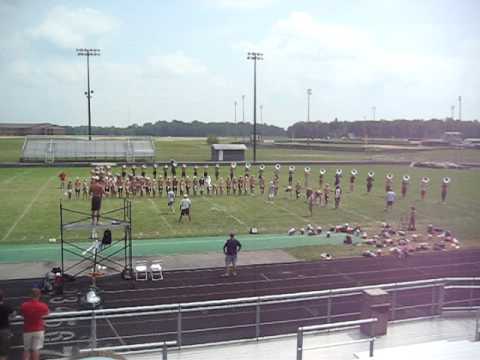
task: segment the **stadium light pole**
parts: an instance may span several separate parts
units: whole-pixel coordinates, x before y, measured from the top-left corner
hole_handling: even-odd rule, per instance
[[[373,106],[372,109],[372,118],[374,122],[376,119],[376,106]]]
[[[451,119],[454,120],[454,115],[455,107],[453,104],[451,107]]]
[[[256,163],[256,144],[257,140],[256,135],[256,67],[257,61],[263,60],[263,53],[255,52],[249,52],[247,56],[248,61],[249,60],[253,60],[254,66],[254,70],[253,103],[253,140],[254,150],[253,159],[253,163]]]
[[[260,114],[260,125],[264,124],[263,123],[263,104],[261,104],[260,106],[259,104]],[[262,132],[260,131],[259,131],[260,133]]]
[[[458,98],[458,118],[461,122],[462,118],[462,98],[460,95]]]
[[[237,133],[236,135],[237,127],[237,104],[238,104],[236,100],[234,102],[234,126],[235,140],[237,137]]]
[[[91,132],[91,102],[90,104],[92,93],[93,95],[93,90],[90,89],[90,80],[89,61],[89,57],[92,56],[100,56],[100,49],[95,49],[77,48],[76,51],[78,56],[86,56],[87,58],[87,91],[83,93],[86,95],[88,102],[88,133],[89,139],[90,141],[92,137]]]
[[[310,89],[307,89],[307,122],[310,122],[310,97],[312,94],[312,89],[308,88]]]

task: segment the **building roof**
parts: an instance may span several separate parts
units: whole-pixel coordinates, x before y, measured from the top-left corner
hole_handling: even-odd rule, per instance
[[[247,150],[247,147],[243,144],[212,144],[212,149],[217,150]]]
[[[51,127],[62,128],[64,127],[48,123],[0,123],[0,128],[30,128]]]

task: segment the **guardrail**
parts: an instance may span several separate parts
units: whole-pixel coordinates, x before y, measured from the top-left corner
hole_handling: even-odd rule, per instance
[[[223,333],[236,330],[249,334],[249,339],[258,339],[273,336],[267,330],[272,328],[272,325],[285,327],[285,333],[293,334],[301,323],[334,323],[344,320],[358,319],[361,315],[359,311],[346,312],[352,307],[347,306],[339,310],[336,306],[344,302],[358,303],[363,290],[377,288],[382,288],[391,294],[391,306],[390,321],[405,317],[405,311],[410,316],[434,316],[446,311],[473,306],[480,305],[480,293],[475,295],[479,287],[480,277],[471,277],[467,278],[444,278],[336,289],[286,294],[207,301],[159,305],[113,308],[77,311],[64,311],[54,312],[45,319],[51,330],[61,329],[64,324],[92,320],[92,314],[96,321],[103,320],[109,322],[116,319],[135,319],[139,322],[144,321],[169,321],[170,328],[150,334],[150,338],[168,340],[175,338],[176,346],[180,348],[184,345],[184,337],[188,335],[196,338],[200,335]],[[249,322],[228,324],[209,322],[207,326],[200,327],[184,326],[190,318],[204,313],[215,314],[218,318],[229,315],[226,311],[233,309],[246,314]],[[268,319],[269,312],[276,306],[285,309],[315,306],[323,309],[317,313],[304,316]],[[423,294],[424,303],[404,303],[403,293],[411,290],[417,290]],[[90,329],[90,339],[75,340],[85,348],[97,347],[95,334]],[[57,335],[49,337],[51,345],[71,344],[71,335],[67,338]],[[449,291],[464,291],[470,289],[469,293],[459,299],[445,300],[445,293]],[[140,341],[151,343],[146,335],[132,335],[129,340],[136,344]],[[20,316],[12,325],[22,324]]]
[[[364,324],[368,324],[377,322],[377,318],[368,318],[370,319],[365,319],[353,321],[339,322],[335,323],[301,327],[297,328],[297,343],[296,360],[303,360],[303,351],[316,350],[322,348],[340,346],[351,344],[361,343],[365,342],[369,342],[369,353],[370,357],[373,357],[374,349],[374,345],[375,337],[369,337],[371,338],[350,341],[332,344],[328,344],[316,346],[308,347],[304,347],[304,335],[310,333],[318,331],[333,329],[334,330],[339,330],[346,327],[350,327],[354,326],[357,327]]]

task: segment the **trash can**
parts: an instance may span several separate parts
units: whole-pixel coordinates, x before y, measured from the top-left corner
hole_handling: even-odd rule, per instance
[[[373,318],[377,318],[377,323],[361,324],[361,332],[366,335],[373,337],[385,335],[387,334],[388,320],[391,306],[390,295],[389,293],[381,289],[368,289],[363,291],[362,307],[361,314],[361,319]]]

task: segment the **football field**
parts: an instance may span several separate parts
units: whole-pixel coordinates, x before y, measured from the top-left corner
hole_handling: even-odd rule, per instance
[[[232,231],[245,236],[251,227],[256,227],[260,234],[284,234],[292,227],[300,228],[310,224],[326,229],[336,225],[346,223],[357,225],[371,233],[378,233],[382,222],[387,222],[398,225],[403,217],[407,216],[410,206],[416,206],[418,228],[423,231],[429,223],[453,232],[464,247],[478,244],[480,201],[478,186],[480,182],[480,170],[442,170],[383,165],[345,165],[340,166],[313,166],[309,178],[309,186],[318,189],[319,168],[328,170],[323,180],[333,186],[335,169],[343,168],[343,195],[340,209],[333,209],[333,194],[328,207],[315,207],[311,218],[304,198],[297,200],[284,191],[288,177],[288,168],[284,165],[280,172],[280,190],[278,196],[270,202],[266,195],[192,196],[192,223],[178,223],[178,199],[175,215],[168,211],[165,197],[132,199],[133,217],[133,239],[159,239],[188,237],[224,235]],[[59,206],[61,200],[67,208],[89,212],[90,204],[89,200],[68,200],[59,188],[58,172],[64,170],[71,179],[88,177],[90,168],[10,168],[0,170],[0,191],[2,202],[2,209],[0,217],[0,244],[18,244],[47,243],[50,238],[59,239]],[[394,174],[394,188],[399,198],[391,212],[384,212],[385,198],[384,180],[387,173]],[[451,178],[447,200],[443,205],[440,200],[440,189],[442,178],[447,176]],[[400,199],[400,181],[405,173],[412,177],[406,199]],[[420,179],[424,176],[431,178],[426,199],[421,202],[419,192]],[[367,195],[365,187],[365,178],[369,171],[375,171],[375,180],[372,192]],[[103,211],[121,206],[122,199],[107,198],[103,203]],[[349,191],[350,170],[355,168],[359,171],[353,193]],[[294,182],[298,180],[304,185],[304,168],[297,166],[294,176]],[[89,241],[87,234],[73,233],[68,235],[79,241]],[[267,166],[264,173],[267,180],[273,177],[273,166]],[[300,249],[299,256],[308,258],[312,249]],[[239,166],[236,170],[237,175],[243,174],[244,168]],[[221,175],[228,176],[228,167],[223,167]],[[254,166],[251,173],[255,175],[258,168]],[[212,178],[214,169],[210,166],[209,171]],[[191,166],[186,173],[192,175]]]

